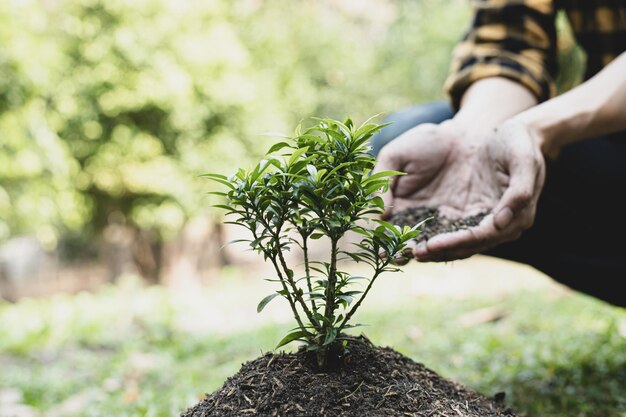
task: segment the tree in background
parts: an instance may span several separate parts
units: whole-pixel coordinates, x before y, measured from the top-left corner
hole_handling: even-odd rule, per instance
[[[140,273],[156,281],[163,276],[163,267],[183,257],[188,265],[199,265],[208,238],[197,230],[219,233],[220,213],[209,211],[203,183],[197,176],[209,168],[214,172],[226,172],[259,156],[272,139],[259,133],[291,126],[312,115],[341,118],[348,114],[360,119],[370,114],[393,111],[416,102],[442,98],[441,85],[446,75],[451,51],[468,19],[464,0],[428,1],[400,0],[303,0],[214,0],[206,2],[161,0],[26,0],[0,3],[0,241],[22,234],[35,234],[49,251],[60,247],[77,258],[85,254],[86,242],[95,241],[110,254],[112,277],[121,272],[119,262],[125,259],[139,266]]]

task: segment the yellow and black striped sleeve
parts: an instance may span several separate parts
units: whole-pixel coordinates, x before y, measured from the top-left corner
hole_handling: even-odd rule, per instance
[[[454,50],[450,72],[445,84],[445,88],[451,99],[454,107],[458,109],[463,94],[470,85],[480,79],[497,76],[508,78],[526,86],[541,102],[557,94],[553,79],[557,69],[556,47],[555,9],[553,0],[470,0],[473,11],[473,21],[470,29]]]

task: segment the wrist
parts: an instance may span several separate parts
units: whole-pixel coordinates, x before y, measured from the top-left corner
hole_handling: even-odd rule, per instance
[[[475,82],[467,89],[462,98],[460,108],[455,117],[460,121],[474,125],[484,125],[490,130],[517,114],[537,104],[537,99],[525,86],[509,79],[501,77],[488,77]]]
[[[542,112],[532,111],[531,110],[523,112],[513,117],[512,121],[522,124],[533,139],[543,155],[550,156],[557,155],[559,147],[554,141],[553,126],[548,117],[540,117],[541,113]]]
[[[464,141],[470,141],[471,138],[480,140],[480,139],[488,137],[496,128],[498,124],[491,121],[473,120],[469,118],[459,117],[455,117],[449,121],[453,123],[460,135],[460,138]]]
[[[581,103],[577,103],[573,106],[562,96],[550,100],[519,114],[515,118],[525,125],[534,136],[543,154],[549,156],[555,156],[563,146],[573,141],[580,139],[589,128],[593,120],[596,109],[595,103],[591,100],[587,100]]]

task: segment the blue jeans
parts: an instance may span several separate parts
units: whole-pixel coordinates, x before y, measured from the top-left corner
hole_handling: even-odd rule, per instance
[[[520,239],[497,246],[484,254],[532,265],[564,285],[615,305],[626,307],[626,291],[619,289],[626,281],[626,205],[622,203],[626,189],[626,131],[583,141],[564,147],[556,160],[546,160],[546,181],[539,201],[534,225],[522,234]],[[371,144],[376,155],[388,143],[404,132],[422,123],[439,123],[452,117],[454,113],[447,102],[436,102],[412,107],[390,115],[384,122],[393,122],[372,138]]]

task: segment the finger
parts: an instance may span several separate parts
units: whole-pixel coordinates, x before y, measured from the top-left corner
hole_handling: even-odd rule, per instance
[[[391,262],[393,265],[402,266],[406,265],[412,258],[413,257],[400,256],[395,258],[394,258],[392,262]]]
[[[417,260],[422,262],[427,261],[444,261],[456,259],[462,259],[484,251],[505,242],[517,239],[523,230],[523,221],[516,221],[510,224],[507,229],[501,230],[496,227],[492,215],[488,215],[478,226],[449,233],[438,235],[417,246],[414,251],[414,255]]]
[[[476,254],[476,252],[465,250],[467,251],[462,251],[451,253],[445,253],[437,255],[432,255],[425,258],[417,259],[417,261],[421,263],[434,262],[438,263],[445,262],[451,262],[456,260],[460,260],[468,258]]]
[[[533,159],[529,158],[515,163],[511,166],[509,184],[502,197],[494,210],[494,223],[497,228],[501,230],[506,229],[522,211],[533,204],[536,199],[538,192],[538,183],[542,182],[541,167],[537,167],[537,162]],[[525,224],[524,229],[530,227],[530,224]],[[532,224],[532,217],[529,222]]]
[[[474,248],[481,247],[487,244],[483,239],[479,238],[474,230],[466,229],[460,231],[438,235],[430,239],[414,251],[414,257],[421,262],[455,260],[455,256],[471,252],[476,253]]]

